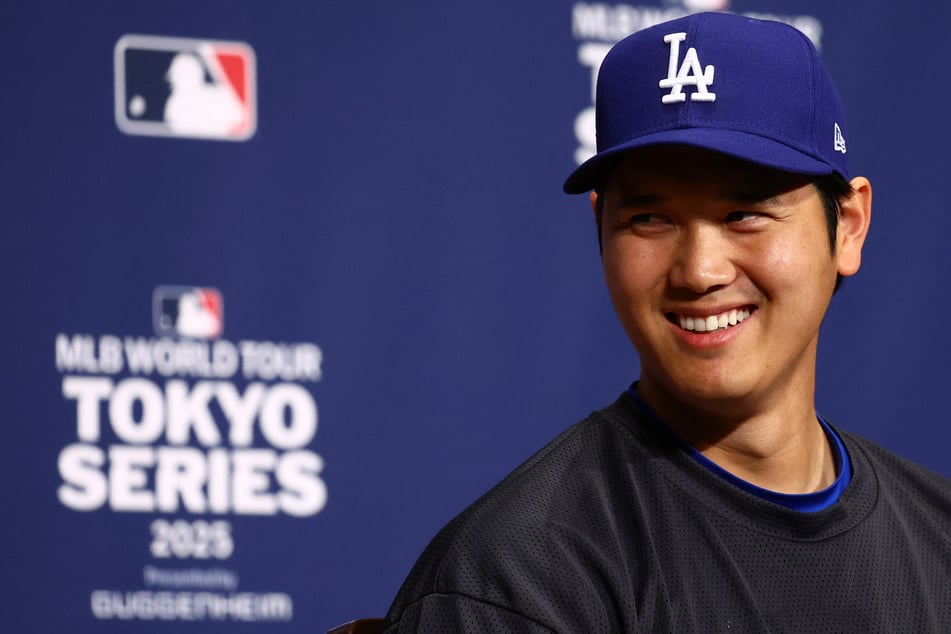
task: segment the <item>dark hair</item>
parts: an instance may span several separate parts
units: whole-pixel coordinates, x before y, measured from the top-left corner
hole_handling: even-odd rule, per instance
[[[850,198],[853,193],[850,183],[836,171],[832,173],[814,178],[813,184],[817,190],[823,205],[829,237],[831,254],[835,254],[838,217],[841,210],[841,204]],[[834,292],[840,288],[843,278],[841,274],[837,274]]]
[[[824,209],[831,253],[835,254],[838,219],[842,203],[850,198],[853,193],[850,183],[836,171],[827,175],[822,175],[814,178],[812,182],[818,193]],[[597,187],[596,214],[597,236],[599,248],[599,252],[603,253],[602,236],[601,231],[603,204],[604,180],[601,186]],[[844,278],[839,274],[836,279],[834,291],[838,290]]]

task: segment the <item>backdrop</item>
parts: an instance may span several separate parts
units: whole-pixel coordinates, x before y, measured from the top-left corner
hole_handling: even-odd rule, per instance
[[[4,280],[3,477],[2,627],[6,632],[316,632],[354,617],[382,615],[424,545],[443,524],[557,433],[617,396],[638,375],[638,361],[613,315],[601,278],[594,227],[586,198],[562,195],[561,181],[593,148],[591,79],[607,46],[632,31],[703,7],[770,16],[795,24],[819,45],[846,102],[848,151],[854,173],[870,176],[875,188],[874,218],[862,270],[835,297],[821,340],[818,405],[830,420],[949,476],[948,361],[951,345],[940,323],[951,311],[947,292],[950,179],[945,175],[951,93],[945,66],[951,4],[869,0],[857,8],[820,0],[647,0],[634,4],[537,0],[526,2],[247,2],[9,2],[0,25],[4,224],[0,245]]]

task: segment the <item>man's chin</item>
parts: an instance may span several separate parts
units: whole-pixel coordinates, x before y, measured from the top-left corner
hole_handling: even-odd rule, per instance
[[[660,411],[669,411],[674,408],[692,410],[696,413],[715,418],[730,417],[731,413],[737,415],[749,409],[755,399],[755,388],[750,382],[740,380],[736,377],[706,377],[702,380],[692,377],[670,377],[660,384],[642,380],[639,391],[649,403],[654,399],[663,403],[651,404]]]

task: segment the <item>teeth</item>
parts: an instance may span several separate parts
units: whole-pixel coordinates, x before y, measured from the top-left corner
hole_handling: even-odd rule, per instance
[[[750,316],[750,309],[742,309],[738,310],[734,309],[717,315],[713,315],[706,317],[695,317],[683,316],[679,317],[680,326],[685,330],[699,332],[709,332],[730,327],[741,322]]]

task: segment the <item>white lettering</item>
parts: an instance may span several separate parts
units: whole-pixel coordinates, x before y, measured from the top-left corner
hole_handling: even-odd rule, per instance
[[[251,446],[253,439],[253,427],[255,419],[263,401],[266,387],[260,383],[252,383],[247,386],[243,397],[239,395],[235,387],[229,383],[220,383],[217,388],[216,393],[217,399],[225,415],[230,423],[229,442],[235,446],[244,447]]]
[[[600,67],[604,59],[612,46],[603,44],[586,43],[579,46],[578,53],[578,59],[581,64],[589,69],[591,81],[591,98],[593,103],[595,99],[597,82]]]
[[[322,352],[319,347],[312,344],[297,344],[293,345],[264,342],[243,341],[239,344],[244,377],[248,379],[258,378],[267,381],[280,378],[285,381],[300,380],[318,381],[321,377]]]
[[[222,439],[209,410],[208,406],[214,392],[215,384],[204,381],[197,382],[190,391],[186,382],[179,380],[171,380],[166,385],[167,413],[166,437],[171,444],[185,444],[189,441],[190,430],[194,428],[195,436],[199,443],[206,446],[213,446],[221,444]]]
[[[82,377],[68,376],[63,378],[62,385],[63,396],[68,399],[75,398],[77,402],[77,436],[80,441],[92,443],[97,442],[100,437],[100,402],[112,393],[113,384],[110,379],[95,377]]]
[[[599,70],[604,58],[610,50],[611,46],[606,44],[586,43],[578,47],[578,62],[590,69],[592,105],[580,112],[575,119],[575,137],[579,144],[575,152],[575,162],[580,165],[597,153],[596,125],[596,114],[594,104],[596,96],[596,87]]]
[[[243,365],[245,377],[249,379],[296,381],[320,381],[323,357],[320,347],[310,343],[280,344],[265,342],[242,341],[240,347],[226,340],[211,342],[188,339],[178,340],[169,338],[149,339],[126,337],[123,343],[124,360],[132,374],[148,375],[154,372],[164,377],[232,378]],[[60,369],[78,369],[89,372],[111,370],[123,362],[118,359],[118,339],[113,337],[99,344],[108,346],[108,359],[96,361],[93,339],[77,335],[71,340],[61,334],[57,340],[57,362]]]
[[[686,15],[687,11],[681,7],[661,8],[649,6],[611,5],[600,3],[575,3],[572,10],[572,29],[574,37],[579,40],[600,40],[610,42],[616,42],[634,32]]]
[[[224,594],[208,592],[155,592],[144,590],[122,592],[109,590],[93,590],[90,596],[90,609],[95,618],[101,620],[119,619],[125,621],[139,620],[146,621],[157,619],[164,621],[222,621],[227,620],[243,622],[292,621],[293,616],[293,603],[289,595],[282,593],[240,593]]]
[[[285,454],[279,462],[276,472],[276,479],[283,489],[278,495],[278,502],[282,511],[287,514],[301,517],[313,515],[321,511],[327,503],[327,489],[323,481],[318,477],[323,467],[323,461],[316,453],[305,451],[296,451]]]
[[[267,474],[273,470],[276,462],[275,451],[263,449],[251,449],[233,453],[233,470],[232,489],[234,511],[239,514],[272,515],[277,513],[277,504],[274,496],[270,494],[270,480]]]
[[[208,452],[208,482],[207,487],[208,505],[210,512],[222,514],[228,512],[230,497],[230,463],[228,450],[215,449]]]
[[[208,477],[204,453],[194,448],[180,447],[160,447],[158,451],[158,466],[155,477],[155,497],[159,512],[170,513],[177,512],[179,508],[178,502],[180,497],[185,509],[191,513],[206,513],[206,501],[202,488]]]
[[[232,377],[238,371],[239,363],[239,357],[237,349],[235,345],[225,340],[215,341],[212,348],[212,360],[213,376],[221,378],[225,378]]]
[[[596,126],[596,120],[595,107],[592,106],[581,111],[577,116],[575,122],[575,137],[579,144],[575,151],[575,161],[580,165],[595,155],[597,151]]]
[[[62,449],[57,463],[62,481],[56,493],[63,506],[84,512],[106,506],[116,512],[241,514],[307,516],[320,512],[326,506],[327,488],[320,476],[324,463],[318,454],[303,449],[315,438],[319,410],[310,392],[290,379],[320,380],[322,360],[321,349],[314,345],[242,342],[243,349],[227,342],[182,342],[169,338],[147,339],[58,335],[57,367],[79,371],[182,374],[235,374],[246,360],[251,376],[289,379],[272,385],[256,380],[242,389],[227,381],[168,379],[163,385],[138,375],[115,381],[103,376],[63,376],[61,388],[64,399],[75,401],[77,442]],[[207,540],[197,539],[192,557],[208,557]],[[169,553],[186,552],[183,545],[171,540]],[[234,543],[229,548],[217,547],[214,557],[229,556]],[[254,443],[266,442],[270,448],[254,448]],[[158,604],[148,604],[143,613],[147,614]]]
[[[59,472],[64,482],[58,489],[58,497],[62,504],[74,510],[83,511],[90,511],[98,509],[106,502],[108,485],[105,477],[100,470],[105,461],[105,455],[101,448],[92,445],[74,444],[63,449],[60,453],[58,463]]]
[[[597,40],[614,43],[634,32],[674,19],[687,15],[690,11],[683,7],[672,6],[667,8],[659,8],[655,6],[595,3],[578,2],[572,6],[572,33],[576,40]],[[791,25],[805,34],[817,48],[821,48],[823,29],[821,22],[815,17],[810,15],[783,15],[766,12],[741,12],[745,16],[782,22]]]
[[[317,426],[317,412],[316,405],[308,392],[297,384],[288,383],[273,386],[268,392],[261,407],[260,420],[261,430],[265,438],[271,445],[283,449],[292,449],[302,447],[313,439]],[[285,412],[290,416],[285,426]]]
[[[124,341],[124,347],[127,363],[131,372],[139,374],[148,374],[152,373],[154,365],[152,359],[151,351],[149,343],[146,339],[140,338],[135,339],[127,337]]]
[[[847,153],[846,142],[844,136],[838,123],[834,123],[834,150],[840,152],[844,154]]]
[[[100,369],[96,359],[94,338],[89,335],[74,335],[71,339],[63,334],[57,334],[55,350],[56,367],[58,371],[75,371],[96,372]]]
[[[124,366],[121,340],[117,337],[106,335],[102,335],[99,341],[99,371],[109,374],[115,374],[121,372]]]
[[[152,356],[155,369],[161,376],[170,376],[175,374],[176,364],[176,356],[175,354],[176,342],[169,339],[160,339],[152,346]]]
[[[162,393],[154,384],[144,379],[130,378],[119,383],[112,396],[109,406],[110,421],[117,436],[125,442],[146,444],[156,441],[164,429],[165,407]],[[135,411],[137,403],[142,415],[136,420]]]
[[[155,459],[153,450],[148,447],[140,447],[116,445],[109,448],[109,457],[110,461],[109,478],[110,487],[109,498],[110,507],[115,511],[150,512],[155,511],[155,499],[153,493],[145,488],[148,483],[148,474],[145,469],[153,466]]]
[[[572,10],[572,30],[576,39],[601,39],[607,34],[609,26],[609,6],[602,4],[575,3]]]
[[[249,447],[254,443],[254,425],[258,421],[263,438],[270,444],[281,449],[302,448],[314,438],[318,421],[317,406],[308,390],[295,383],[279,383],[269,387],[259,382],[249,384],[243,394],[231,383],[200,381],[192,386],[181,380],[171,380],[166,383],[164,392],[154,383],[146,379],[134,377],[125,379],[114,385],[110,379],[99,377],[67,376],[61,381],[64,398],[76,400],[77,434],[80,441],[91,443],[100,441],[102,430],[101,413],[103,402],[107,402],[108,418],[112,429],[121,441],[132,444],[151,444],[163,435],[171,445],[185,445],[192,441],[207,447],[220,446],[224,441],[211,405],[217,402],[229,426],[227,437],[232,446]]]
[[[662,96],[662,102],[666,104],[682,102],[686,101],[686,96],[683,92],[683,86],[688,85],[696,86],[697,90],[691,93],[691,101],[714,102],[716,97],[715,93],[708,92],[707,88],[713,83],[715,70],[713,65],[707,65],[702,71],[696,49],[692,47],[688,49],[678,72],[677,67],[679,56],[680,43],[686,39],[686,32],[679,32],[666,35],[663,39],[670,47],[670,51],[667,77],[659,81],[659,88],[671,88],[670,93]]]
[[[59,458],[59,471],[63,481],[57,492],[63,506],[80,511],[96,510],[108,502],[110,508],[117,512],[197,513],[274,515],[280,512],[297,517],[311,516],[322,511],[327,503],[327,488],[320,476],[324,465],[322,458],[312,451],[300,450],[279,454],[270,449],[211,450],[206,453],[197,448],[167,446],[151,447],[112,445],[107,454],[98,446],[74,444],[62,449]]]

